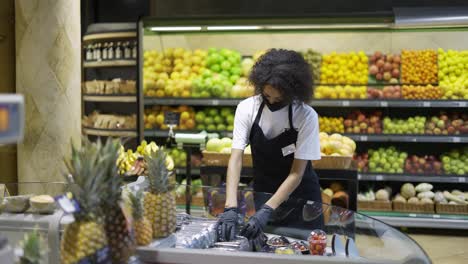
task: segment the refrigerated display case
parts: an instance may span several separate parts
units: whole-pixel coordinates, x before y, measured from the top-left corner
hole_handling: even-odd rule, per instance
[[[468,50],[467,42],[459,40],[468,38],[468,28],[465,24],[439,25],[412,25],[390,22],[348,21],[344,23],[313,19],[261,18],[244,19],[236,18],[185,19],[155,18],[147,17],[140,20],[138,29],[140,48],[139,69],[140,109],[139,139],[157,139],[167,136],[167,128],[161,123],[164,111],[187,112],[186,117],[176,131],[182,133],[204,130],[220,133],[221,137],[232,136],[229,124],[214,120],[211,114],[228,108],[232,111],[243,98],[252,94],[245,82],[249,69],[262,52],[272,48],[282,48],[300,51],[311,64],[315,74],[314,97],[309,103],[321,117],[340,118],[339,126],[324,118],[330,133],[339,133],[356,140],[360,164],[358,177],[361,192],[375,186],[388,186],[394,191],[389,196],[393,198],[404,183],[432,183],[435,191],[458,190],[468,192],[468,171],[461,157],[468,155],[468,117],[465,110],[468,104],[468,88],[465,84],[466,66],[462,65]],[[468,228],[468,219],[461,213],[439,213],[434,208],[433,213],[399,212],[365,212],[395,225],[430,228]],[[376,152],[394,147],[398,153],[405,153],[403,163],[366,158],[370,150]],[[428,157],[419,167],[404,166],[411,156]],[[460,153],[451,156],[455,150]]]

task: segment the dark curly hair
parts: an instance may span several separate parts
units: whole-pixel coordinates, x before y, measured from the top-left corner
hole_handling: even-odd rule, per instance
[[[313,91],[312,89],[313,83],[311,67],[304,59],[300,53],[291,50],[281,49],[271,49],[260,57],[254,65],[248,79],[255,88],[255,94],[261,94],[266,84],[269,85],[279,90],[286,102],[290,103],[294,101],[307,102],[311,99]]]

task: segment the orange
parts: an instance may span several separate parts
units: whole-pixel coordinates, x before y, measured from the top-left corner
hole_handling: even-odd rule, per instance
[[[189,119],[190,118],[190,114],[186,111],[183,111],[181,114],[180,119],[181,121],[185,121]]]
[[[188,129],[194,129],[195,127],[195,121],[192,119],[188,119],[185,124],[185,125],[187,128]]]

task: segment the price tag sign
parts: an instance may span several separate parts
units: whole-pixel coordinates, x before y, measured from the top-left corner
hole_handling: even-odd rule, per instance
[[[411,137],[411,142],[417,142],[417,138],[415,137]]]
[[[381,101],[380,104],[381,107],[388,107],[388,102],[386,101]]]
[[[436,214],[434,214],[433,217],[435,219],[439,219],[440,217],[440,215]]]
[[[212,101],[212,105],[214,106],[218,106],[220,102],[218,101],[220,100],[215,99],[213,100]]]
[[[368,136],[360,136],[360,141],[368,141]]]
[[[423,107],[431,107],[431,103],[429,102],[423,102]]]
[[[467,107],[467,102],[459,102],[458,105],[460,107]]]
[[[461,141],[460,137],[453,137],[453,142],[456,143],[460,143]]]
[[[417,217],[417,215],[412,213],[413,214],[409,214],[409,217]]]
[[[180,113],[168,111],[167,110],[164,114],[164,123],[167,125],[179,125],[180,119]]]
[[[466,181],[467,180],[463,177],[459,177],[458,180],[459,183],[465,183]]]
[[[342,106],[346,106],[344,107],[350,106],[350,102],[348,101],[343,101],[342,104]]]
[[[376,178],[377,181],[382,181],[383,179],[383,175],[377,175]]]

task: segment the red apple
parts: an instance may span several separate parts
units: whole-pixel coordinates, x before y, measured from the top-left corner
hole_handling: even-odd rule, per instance
[[[372,75],[374,75],[378,73],[379,69],[376,65],[371,65],[369,68],[369,73]]]
[[[380,68],[384,66],[385,65],[385,61],[383,59],[379,59],[376,63],[376,65]]]
[[[383,74],[381,73],[377,73],[376,75],[376,79],[380,81],[383,79]]]
[[[396,78],[400,75],[400,71],[397,69],[393,69],[392,72],[392,77]]]
[[[392,64],[388,62],[386,63],[385,63],[383,67],[384,67],[384,71],[391,71],[392,69]]]
[[[392,76],[391,76],[390,72],[385,72],[383,75],[383,79],[387,81],[389,81],[390,80]]]

